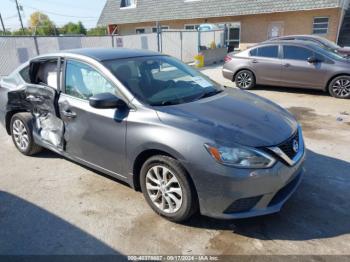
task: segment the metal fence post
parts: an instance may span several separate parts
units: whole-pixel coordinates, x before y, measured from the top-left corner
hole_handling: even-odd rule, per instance
[[[33,38],[36,51],[37,55],[40,55],[40,53],[38,45],[37,37],[35,35]]]
[[[201,50],[201,31],[198,30],[198,52],[202,51]]]
[[[161,31],[159,22],[157,20],[156,24],[157,30],[157,49],[159,53],[161,51],[160,42],[160,37]]]
[[[160,37],[160,52],[163,53],[163,32],[161,32]]]
[[[113,34],[112,36],[111,34],[112,47],[113,49],[115,47],[114,38]]]

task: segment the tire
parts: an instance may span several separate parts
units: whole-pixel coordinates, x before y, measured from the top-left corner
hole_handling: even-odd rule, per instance
[[[10,126],[11,134],[13,142],[18,150],[24,155],[29,156],[39,153],[43,148],[34,143],[32,132],[33,130],[32,124],[33,116],[29,113],[16,113],[11,119]]]
[[[186,172],[177,160],[166,156],[158,155],[150,158],[142,165],[140,176],[140,183],[143,194],[147,202],[154,211],[161,216],[173,222],[183,222],[190,218],[197,210],[198,202],[194,188],[188,178]],[[161,185],[156,184],[153,179],[157,180],[156,170],[158,170],[158,174],[160,178],[164,178],[163,176],[165,173],[167,182],[173,181],[168,187]],[[174,197],[178,200],[181,199],[181,204],[176,204]],[[151,194],[156,199],[154,200],[151,199]],[[182,196],[180,197],[179,191],[181,189]],[[165,205],[161,206],[164,200]],[[154,190],[153,187],[159,188]],[[159,179],[159,183],[163,179]]]
[[[256,80],[254,75],[252,71],[248,70],[241,70],[235,75],[235,79],[234,80],[236,84],[237,87],[243,90],[249,90],[255,87],[256,83]]]
[[[336,98],[345,99],[349,99],[350,97],[350,76],[349,76],[343,75],[345,76],[340,76],[333,79],[330,83],[328,87],[328,92],[329,90],[330,95]]]

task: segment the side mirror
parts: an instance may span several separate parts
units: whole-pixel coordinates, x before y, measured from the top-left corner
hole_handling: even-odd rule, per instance
[[[103,109],[122,108],[126,108],[128,107],[126,103],[121,99],[114,95],[110,93],[100,93],[89,98],[89,102],[90,106],[99,109]]]
[[[315,57],[316,56],[312,56],[308,58],[307,61],[312,64],[317,64],[315,63],[324,62],[322,60]]]

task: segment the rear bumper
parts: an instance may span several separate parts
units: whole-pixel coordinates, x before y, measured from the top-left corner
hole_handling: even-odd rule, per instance
[[[298,162],[293,166],[289,166],[281,162],[277,162],[272,168],[268,169],[252,170],[238,169],[230,167],[224,167],[220,173],[212,173],[208,170],[197,170],[200,174],[201,178],[200,185],[195,181],[199,200],[201,214],[211,217],[222,219],[238,219],[259,216],[279,212],[282,207],[295,191],[301,182],[304,172],[303,164],[305,157],[305,152]]]
[[[234,72],[233,72],[230,70],[224,67],[222,70],[222,73],[224,77],[225,78],[230,80],[233,81],[234,76]]]

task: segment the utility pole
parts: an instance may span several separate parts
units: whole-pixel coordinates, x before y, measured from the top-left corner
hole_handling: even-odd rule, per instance
[[[0,19],[3,30],[3,35],[7,34],[6,33],[6,30],[4,24],[1,14],[0,12]]]
[[[18,13],[19,18],[21,25],[22,30],[24,34],[24,28],[22,19],[20,11],[19,5],[17,0],[15,0],[16,5]]]

